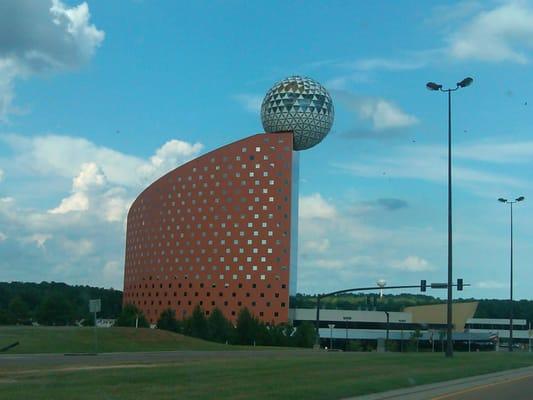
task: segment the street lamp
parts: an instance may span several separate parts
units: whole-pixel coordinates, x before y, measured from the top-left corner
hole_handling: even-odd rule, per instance
[[[335,326],[335,324],[328,324],[328,326],[330,329],[330,349],[333,349],[332,336],[332,331]]]
[[[448,272],[447,295],[447,342],[446,357],[453,357],[452,327],[452,282],[453,278],[452,273],[452,198],[452,170],[451,165],[452,161],[451,142],[451,93],[461,88],[464,88],[472,84],[473,80],[471,77],[468,77],[457,83],[455,88],[443,89],[443,85],[432,82],[428,82],[426,85],[427,89],[434,91],[448,92]]]
[[[386,316],[387,320],[386,331],[386,342],[385,340],[386,351],[388,351],[389,335],[389,324],[390,316],[388,311],[385,311]]]
[[[348,343],[348,321],[351,321],[352,319],[352,317],[348,316],[344,316],[343,319],[345,322],[345,331],[346,335],[345,344],[345,351],[349,350],[348,349],[347,347]]]
[[[513,204],[522,201],[526,198],[523,196],[521,196],[512,201],[503,198],[499,198],[498,201],[510,205],[510,313],[509,344],[509,351],[512,352],[513,350]]]

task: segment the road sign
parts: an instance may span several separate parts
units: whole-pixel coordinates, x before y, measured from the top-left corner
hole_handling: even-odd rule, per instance
[[[89,301],[89,311],[92,313],[96,313],[101,311],[101,299],[92,299],[90,300]]]
[[[444,289],[448,287],[448,284],[446,283],[431,283],[430,287],[433,289]]]

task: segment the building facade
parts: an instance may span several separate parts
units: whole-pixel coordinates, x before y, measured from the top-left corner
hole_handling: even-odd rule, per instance
[[[205,154],[171,171],[146,188],[133,203],[127,217],[124,288],[124,304],[133,304],[140,309],[151,323],[156,323],[162,311],[170,308],[175,311],[178,319],[189,316],[196,305],[200,305],[207,315],[217,306],[228,319],[235,320],[240,309],[246,307],[261,320],[270,323],[288,322],[290,296],[296,294],[296,274],[298,153],[293,152],[293,134],[289,133],[258,134],[235,142]]]

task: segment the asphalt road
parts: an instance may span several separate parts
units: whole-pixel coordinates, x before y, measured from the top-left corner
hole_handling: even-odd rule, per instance
[[[205,359],[215,359],[219,358],[230,359],[240,358],[271,359],[277,357],[304,357],[311,356],[315,357],[318,354],[328,354],[324,352],[317,353],[311,350],[244,350],[242,351],[181,351],[147,352],[107,353],[81,355],[77,354],[70,355],[60,354],[40,354],[0,355],[0,369],[6,368],[7,369],[17,368],[26,369],[31,368],[54,367],[95,366],[102,365],[125,364],[137,364],[141,363],[158,364],[172,363]]]
[[[508,399],[517,400],[531,400],[533,397],[533,374],[530,375],[519,377],[501,382],[486,384],[435,397],[431,400],[477,400],[481,399],[486,400],[504,400]]]
[[[503,371],[495,373],[448,381],[385,392],[364,396],[355,397],[347,400],[468,400],[533,400],[533,367],[527,367],[513,370]]]

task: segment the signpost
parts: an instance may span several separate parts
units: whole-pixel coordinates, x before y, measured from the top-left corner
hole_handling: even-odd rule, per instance
[[[94,352],[97,353],[98,351],[97,330],[97,312],[101,312],[101,299],[92,299],[90,300],[89,301],[89,311],[94,314]]]

